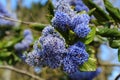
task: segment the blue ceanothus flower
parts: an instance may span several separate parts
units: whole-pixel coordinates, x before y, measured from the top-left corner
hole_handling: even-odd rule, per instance
[[[40,44],[40,47],[36,47],[35,45],[33,52],[29,53],[29,54],[26,59],[26,62],[31,65],[31,61],[32,62],[32,65],[37,66],[47,66],[51,68],[56,68],[60,67],[65,54],[67,53],[66,47],[65,46],[65,42],[64,38],[61,37],[59,33],[57,33],[53,27],[49,26],[47,27],[45,27],[42,32],[42,36],[40,38],[37,43],[34,44]],[[36,63],[35,60],[37,56],[35,55],[37,54],[33,54],[34,50],[37,51],[35,50],[39,50],[39,55],[41,56],[37,58],[37,59],[39,63],[36,64],[38,65],[33,64],[34,63]],[[33,55],[36,57],[30,57],[28,56],[33,56]]]
[[[74,10],[78,12],[83,11],[84,11],[88,12],[89,10],[89,8],[84,4],[82,0],[70,0],[70,5],[75,6],[75,9]]]
[[[93,80],[96,76],[100,74],[102,70],[101,68],[97,68],[96,71],[92,71],[82,72],[78,71],[72,74],[69,74],[70,80]]]
[[[82,24],[83,23],[87,25],[89,24],[90,18],[88,14],[79,14],[75,15],[72,19],[72,29],[76,29],[75,28],[78,24]]]
[[[78,36],[79,37],[83,38],[87,36],[90,31],[90,28],[88,27],[89,26],[83,23],[78,25],[77,25],[74,30],[74,31]]]
[[[71,20],[70,16],[66,13],[58,11],[56,11],[55,14],[54,18],[52,20],[52,26],[63,31],[69,30],[68,29],[71,24]]]
[[[4,17],[8,17],[11,18],[12,17],[13,19],[13,15],[10,14],[7,10],[2,4],[0,1],[0,26],[7,26],[5,25],[10,26],[14,26],[15,24],[16,23],[9,20],[5,20]]]
[[[90,17],[86,14],[80,14],[82,15],[77,15],[73,17],[72,22],[72,24],[71,29],[76,33],[78,37],[83,38],[87,36],[89,34],[90,30],[88,23],[89,24]]]
[[[73,9],[72,11],[70,4],[69,6],[69,1],[65,0],[60,0],[56,3],[55,7],[55,11],[54,9],[55,13],[56,11],[63,12],[67,14],[71,17],[73,17],[76,13]]]
[[[68,48],[68,52],[66,56],[63,61],[63,70],[68,73],[70,73],[70,74],[75,72],[78,71],[78,66],[82,65],[83,63],[87,61],[89,56],[87,52],[85,50],[85,46],[82,42],[78,42]]]

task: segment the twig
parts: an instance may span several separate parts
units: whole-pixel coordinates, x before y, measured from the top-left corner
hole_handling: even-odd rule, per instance
[[[101,66],[120,66],[120,64],[116,64],[104,63],[100,63]]]
[[[8,69],[16,72],[21,74],[26,75],[34,79],[39,80],[45,80],[37,76],[26,71],[20,70],[14,67],[8,66],[9,65],[6,66],[0,66],[0,69]]]
[[[98,65],[103,66],[110,66],[108,67],[116,66],[120,66],[120,64],[115,64],[111,63],[101,62],[99,59],[98,61]]]
[[[24,24],[30,25],[39,24],[47,26],[46,25],[48,24],[43,24],[36,22],[29,22],[18,20],[11,18],[3,16],[0,15],[0,18],[2,18],[6,20],[9,20],[14,22],[18,22]]]

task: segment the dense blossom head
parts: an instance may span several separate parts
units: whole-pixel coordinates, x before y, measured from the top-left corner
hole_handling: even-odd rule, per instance
[[[31,66],[40,66],[44,65],[44,62],[41,56],[43,55],[42,51],[40,50],[33,50],[33,51],[29,53],[26,57],[25,62]]]
[[[68,52],[64,59],[63,60],[63,70],[67,73],[71,74],[76,72],[78,70],[78,66],[82,65],[83,63],[87,61],[89,56],[87,52],[85,50],[85,46],[82,42],[78,42],[68,48]]]
[[[83,11],[87,11],[88,13],[89,10],[84,4],[82,5],[76,5],[75,7],[75,11],[79,11],[77,12]]]
[[[56,3],[55,8],[55,13],[57,11],[66,13],[71,17],[72,17],[77,13],[75,12],[71,9],[71,8],[69,4],[69,1],[67,0],[60,0]]]
[[[57,11],[55,14],[54,18],[52,20],[52,26],[61,30],[64,31],[68,30],[68,26],[72,25],[71,24],[71,20],[67,13]]]
[[[65,45],[65,40],[61,37],[59,33],[56,32],[54,28],[49,26],[50,27],[45,27],[42,32],[42,36],[40,37],[39,42],[41,45],[41,49],[43,53],[43,59],[46,67],[47,66],[51,68],[57,68],[61,66],[61,62],[62,62],[64,56],[67,52]]]
[[[89,26],[83,23],[78,25],[77,25],[74,30],[74,31],[77,35],[78,37],[83,38],[87,36],[89,34],[90,30]]]
[[[84,49],[85,49],[85,44],[79,41],[75,43],[74,46]]]
[[[65,44],[64,41],[63,41],[60,39],[56,37],[49,36],[45,37],[45,38],[43,42],[43,45],[41,45],[43,50],[44,50],[45,53],[49,55],[56,54],[56,55],[60,53],[62,53],[64,52],[65,48]],[[62,52],[62,51],[63,51],[63,52]]]
[[[75,6],[75,11],[79,11],[78,12],[85,10],[87,13],[89,10],[89,8],[84,4],[82,0],[71,0],[70,3],[70,5]]]
[[[68,54],[63,60],[63,70],[67,73],[71,74],[76,72],[77,70],[78,72],[78,65],[74,64],[74,63],[70,56]]]
[[[44,39],[45,41],[46,36],[50,36],[48,37],[52,36],[50,37],[56,37],[62,40],[62,42],[63,40],[65,44],[65,39],[53,28],[55,27],[49,26],[48,26],[44,28],[42,32],[42,35],[39,40],[42,46]]]
[[[75,64],[78,65],[78,64],[81,65],[88,60],[89,55],[88,54],[85,50],[85,48],[84,50],[81,46],[81,48],[74,45],[72,47],[71,45],[68,49],[68,53],[70,56],[70,57]]]
[[[47,36],[50,34],[52,34],[52,35],[57,33],[55,32],[54,27],[48,26],[46,27],[42,30],[42,35]]]
[[[80,15],[78,14],[74,16],[72,20],[72,29],[76,29],[75,28],[78,24],[82,24],[83,23],[87,25],[89,24],[89,22],[90,18],[88,14],[82,14]]]

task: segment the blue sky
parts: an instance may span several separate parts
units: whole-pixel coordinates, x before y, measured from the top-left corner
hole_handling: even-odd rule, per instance
[[[30,8],[32,3],[34,2],[35,3],[42,2],[40,3],[44,5],[47,1],[48,0],[23,0],[23,1],[22,5],[28,8]],[[13,4],[11,6],[13,10],[15,10],[17,5],[17,1],[19,0],[11,0],[11,4]],[[119,5],[120,1],[120,0],[109,0],[113,3],[114,3],[115,8],[116,7],[120,7],[120,3]],[[7,4],[7,0],[0,0],[0,2],[2,2],[5,7]],[[52,0],[54,1],[56,0]]]
[[[28,8],[30,8],[32,3],[34,2],[35,3],[39,3],[39,2],[44,5],[47,1],[48,0],[24,0],[22,4],[24,6]],[[14,9],[15,10],[17,5],[17,1],[19,0],[11,0],[11,2],[12,6],[11,4],[12,9]],[[7,0],[0,0],[1,3],[5,6],[7,6]]]

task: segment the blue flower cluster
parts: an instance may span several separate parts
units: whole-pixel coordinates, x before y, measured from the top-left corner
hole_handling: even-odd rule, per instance
[[[13,17],[2,4],[1,2],[0,4],[0,25],[2,26],[6,25],[10,26],[14,26],[15,24],[15,23],[9,20],[5,20],[4,17],[10,17],[8,18]]]
[[[69,76],[71,79],[69,80],[93,80],[96,76],[100,74],[102,70],[101,68],[97,68],[96,71],[91,71],[87,72],[89,71],[86,72],[82,72],[78,71],[74,73],[69,75]]]
[[[63,67],[65,72],[70,73],[72,73],[78,71],[78,66],[82,65],[83,63],[87,61],[89,56],[87,52],[85,50],[85,46],[82,42],[78,42],[68,48],[68,52],[66,57],[64,58],[63,63],[64,67]]]
[[[88,56],[89,56],[87,52],[85,50],[85,46],[82,42],[78,42],[71,46],[67,48],[66,48],[65,44],[66,45],[64,38],[53,28],[55,27],[48,26],[44,28],[42,32],[42,36],[39,39],[35,44],[33,48],[35,49],[26,56],[26,60],[25,60],[27,64],[29,64],[31,66],[38,66],[36,67],[41,66],[39,67],[47,66],[54,69],[59,67],[63,66],[63,70],[68,73],[73,73],[77,71],[78,70],[78,66],[83,64],[84,62],[88,60]]]
[[[19,43],[17,43],[14,47],[17,52],[18,54],[19,52],[20,57],[24,56],[22,55],[22,51],[24,51],[28,49],[33,40],[33,38],[31,30],[27,29],[25,30],[24,30],[23,34],[24,32],[23,36],[24,34],[24,39]]]
[[[30,64],[28,65],[37,66],[47,66],[51,68],[57,68],[61,66],[62,61],[64,57],[64,54],[67,53],[66,47],[65,46],[65,42],[64,38],[61,37],[60,34],[55,31],[53,27],[49,26],[45,28],[44,29],[42,32],[42,36],[40,38],[37,42],[36,44],[35,42],[34,50],[28,54],[27,58],[26,59],[26,63]],[[40,48],[39,46],[38,44],[40,44]],[[38,55],[40,56],[37,56]]]
[[[41,67],[45,67],[45,66],[49,67],[53,69],[60,67],[62,67],[65,72],[70,74],[74,73],[79,70],[78,67],[82,65],[87,61],[89,56],[85,49],[85,45],[81,42],[79,41],[72,45],[68,45],[66,48],[66,44],[65,40],[58,31],[66,31],[70,29],[73,30],[78,37],[83,38],[87,36],[90,31],[90,28],[88,26],[90,18],[87,14],[78,14],[73,10],[71,8],[69,4],[70,3],[65,0],[59,0],[55,7],[55,14],[51,22],[52,22],[52,26],[48,26],[43,29],[42,31],[42,35],[39,39],[34,45],[33,48],[34,48],[32,52],[29,53],[26,57],[26,58],[25,62],[30,65],[33,66]],[[57,32],[55,29],[55,27],[58,30]]]
[[[88,12],[89,10],[89,8],[84,4],[82,0],[71,0],[70,3],[70,5],[75,6],[75,11],[80,12],[80,11],[84,11]]]
[[[88,25],[90,20],[90,18],[88,14],[78,14],[70,8],[69,2],[68,2],[64,0],[59,0],[56,7],[55,11],[55,15],[52,20],[51,23],[52,21],[52,26],[59,30],[66,31],[70,29],[73,30],[78,37],[83,38],[87,36],[90,31],[90,29]],[[80,1],[82,0],[79,0],[78,3],[76,4],[80,3],[82,2],[79,2]],[[71,12],[72,16],[70,14]]]

